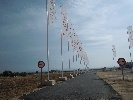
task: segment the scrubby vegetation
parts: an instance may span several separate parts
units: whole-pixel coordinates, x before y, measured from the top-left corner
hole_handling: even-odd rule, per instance
[[[25,72],[20,72],[22,73],[16,72],[14,72],[6,70],[4,72],[0,74],[0,76],[6,77],[10,77],[21,76],[26,76],[28,74]]]
[[[27,94],[28,92],[32,92],[37,90],[40,88],[38,88],[40,85],[40,75],[37,71],[37,73],[35,72],[33,73],[25,73],[28,74],[24,77],[22,76],[14,77],[0,77],[0,100],[19,100],[17,99],[10,99],[12,98],[16,98],[23,95],[23,94]],[[51,73],[50,74],[50,80],[56,80],[56,82],[58,82],[58,78],[62,76],[61,74]],[[6,76],[10,76],[15,74],[11,74],[14,72],[9,71],[5,71],[1,74],[2,76],[4,72],[4,75]],[[46,80],[47,80],[48,74],[43,73],[42,76],[43,81]],[[69,76],[70,74],[70,73],[65,73],[64,71],[64,76]],[[16,75],[20,75],[24,74],[24,72],[20,74],[19,72],[16,72]],[[72,74],[74,73],[71,73],[71,75]]]

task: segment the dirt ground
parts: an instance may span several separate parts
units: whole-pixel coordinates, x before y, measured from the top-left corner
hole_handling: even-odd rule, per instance
[[[113,87],[113,89],[117,91],[121,96],[122,94],[123,100],[133,100],[133,73],[131,73],[131,69],[124,69],[124,81],[123,79],[122,72],[119,68],[119,70],[105,71],[98,71],[96,74],[101,78],[104,80]]]
[[[17,76],[19,77],[0,77],[0,100],[18,100],[17,98],[22,95],[25,94],[27,94],[34,91],[41,89],[40,87],[39,89],[40,83],[40,74],[35,74],[31,75],[27,75],[26,77]],[[51,74],[50,75],[50,80],[56,80],[56,82],[58,82],[58,78],[62,76],[61,74],[55,74],[57,73],[53,74],[55,73]],[[44,80],[47,80],[47,74],[43,74],[42,77],[43,75],[42,79]],[[71,74],[69,73],[64,73],[64,76],[68,76]],[[47,87],[48,86],[44,86],[43,88]]]

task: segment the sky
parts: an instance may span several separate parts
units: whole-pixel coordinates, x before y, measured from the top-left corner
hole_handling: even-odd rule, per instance
[[[67,19],[71,20],[72,26],[79,38],[82,43],[82,47],[87,54],[89,61],[89,68],[98,68],[118,66],[117,62],[118,58],[124,58],[128,63],[132,59],[129,54],[132,52],[132,47],[129,51],[129,44],[128,39],[129,35],[127,33],[127,27],[133,25],[133,20],[132,22],[133,14],[133,0],[55,0],[56,20],[54,23],[49,25],[48,29],[49,39],[48,37],[49,45],[48,44],[49,52],[49,62],[50,70],[61,70],[62,66],[61,49],[61,33],[62,25],[61,10],[60,6],[65,5],[67,13]],[[0,0],[0,72],[2,72],[5,70],[10,70],[14,72],[18,71],[20,72],[24,71],[29,72],[41,71],[38,67],[38,61],[45,61],[45,66],[42,71],[47,71],[48,67],[47,60],[47,27],[46,0]],[[68,37],[63,38],[63,64],[64,70],[69,70],[68,61],[69,57],[71,60],[71,70],[80,68],[81,69],[85,69],[85,66],[82,61],[80,65],[80,58],[76,61],[73,62],[72,58],[78,53],[74,51],[71,46],[69,53],[67,50],[68,46],[67,45]],[[116,52],[116,56],[114,60],[113,59],[112,45],[115,45]]]

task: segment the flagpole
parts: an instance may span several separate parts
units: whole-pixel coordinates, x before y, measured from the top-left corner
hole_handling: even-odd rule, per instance
[[[68,53],[69,51],[69,38],[68,40]],[[70,56],[69,58],[69,71],[70,69]]]
[[[63,76],[63,60],[62,47],[62,42],[63,34],[65,37],[67,29],[67,25],[66,20],[67,22],[67,18],[66,13],[67,15],[65,7],[62,5],[61,8],[62,22],[62,24],[63,28],[62,26],[61,39],[61,50],[62,64],[62,78]]]
[[[74,61],[74,54],[73,55],[73,63]],[[73,53],[74,53],[74,49],[73,48]]]
[[[61,34],[61,52],[62,64],[62,78],[63,76],[63,61],[62,50],[62,32]]]
[[[132,66],[132,54],[131,54],[131,48],[130,48],[131,67],[132,67],[131,72],[133,72],[133,66]],[[132,38],[131,38],[131,41],[132,41]],[[131,45],[133,45],[132,42]],[[132,34],[132,31],[131,34]],[[131,46],[132,47],[132,46]]]
[[[77,60],[77,53],[76,55],[76,62]]]
[[[46,5],[47,17],[47,56],[48,68],[48,81],[49,79],[49,55],[48,42],[48,26],[49,22],[48,19],[49,21],[49,16],[47,8],[47,0],[46,1]]]

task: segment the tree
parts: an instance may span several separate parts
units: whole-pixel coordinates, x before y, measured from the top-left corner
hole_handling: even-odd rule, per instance
[[[2,72],[1,74],[0,72],[0,76],[3,76]]]
[[[3,73],[3,76],[11,76],[12,74],[12,72],[10,71],[5,70]]]

